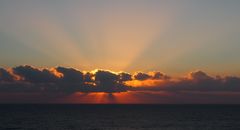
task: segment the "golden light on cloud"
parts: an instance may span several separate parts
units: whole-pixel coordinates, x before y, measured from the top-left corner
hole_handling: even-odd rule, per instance
[[[11,74],[13,76],[14,80],[18,80],[16,81],[21,80],[24,78],[14,73],[12,68],[8,68],[10,69],[7,69],[7,73],[8,71],[10,75]]]
[[[146,87],[159,86],[163,85],[168,81],[164,80],[157,80],[150,79],[142,81],[140,80],[136,80],[126,81],[126,85],[128,85],[134,87],[141,87],[145,86]]]
[[[56,70],[56,68],[52,68],[48,70],[56,76],[56,77],[61,78],[64,76],[64,75]]]

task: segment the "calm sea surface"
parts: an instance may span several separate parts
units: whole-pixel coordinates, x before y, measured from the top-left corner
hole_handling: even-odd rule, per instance
[[[64,130],[120,130],[170,130],[240,130],[240,105],[0,105],[0,130],[15,130]]]

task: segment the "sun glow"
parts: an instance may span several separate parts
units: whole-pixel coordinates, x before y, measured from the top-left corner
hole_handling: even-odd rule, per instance
[[[141,80],[136,80],[126,81],[125,84],[133,87],[140,87],[144,86],[148,87],[155,86],[159,86],[163,85],[168,81],[164,80],[156,80],[148,79],[150,80],[139,81]]]
[[[25,15],[19,14],[23,19],[19,20],[18,23],[13,23],[13,28],[7,29],[7,33],[28,47],[32,48],[34,50],[47,56],[49,62],[53,62],[57,65],[60,64],[65,66],[69,66],[86,70],[91,70],[97,68],[108,69],[116,71],[123,70],[125,71],[134,60],[157,39],[163,34],[171,20],[171,13],[166,14],[164,10],[158,11],[157,16],[148,14],[154,14],[155,10],[145,8],[141,6],[131,7],[126,6],[124,11],[115,4],[116,8],[111,7],[104,9],[91,8],[90,12],[88,8],[77,8],[73,11],[78,12],[74,16],[72,12],[68,19],[73,20],[70,25],[66,25],[55,16],[34,10],[32,12],[36,11],[38,13],[33,16],[29,12]],[[29,22],[25,22],[26,19]],[[21,33],[23,31],[26,33]]]
[[[162,91],[160,92],[152,92],[142,91],[144,92],[138,91],[139,92],[132,91],[128,91],[130,92],[112,93],[106,93],[102,92],[94,93],[89,93],[77,92],[68,96],[66,96],[62,98],[58,98],[58,101],[61,102],[73,103],[73,104],[77,103],[90,104],[138,104],[145,103],[149,104],[157,102],[168,103],[168,97],[172,96],[172,94],[167,92]],[[158,98],[157,97],[163,97],[165,97],[161,100]]]

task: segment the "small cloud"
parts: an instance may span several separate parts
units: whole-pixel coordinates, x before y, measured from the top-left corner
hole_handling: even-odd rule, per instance
[[[151,79],[157,80],[162,79],[160,80],[165,80],[170,79],[170,76],[168,76],[161,72],[155,71],[147,73],[151,76]]]
[[[213,78],[207,75],[205,72],[201,71],[197,71],[189,73],[189,77],[188,75],[189,79],[190,79],[198,81],[208,80],[212,80]]]
[[[135,80],[146,80],[151,78],[151,76],[145,73],[141,72],[136,72],[133,76]]]
[[[132,75],[128,73],[124,72],[122,72],[118,74],[119,76],[119,81],[123,82],[127,81],[131,81],[132,79]]]

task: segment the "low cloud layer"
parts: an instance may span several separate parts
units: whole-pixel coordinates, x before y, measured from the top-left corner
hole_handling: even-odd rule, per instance
[[[131,88],[131,90],[140,91],[140,90],[147,91],[159,91],[180,92],[188,91],[201,92],[240,92],[240,78],[238,77],[233,76],[219,77],[221,76],[212,77],[202,71],[196,71],[188,74],[187,76],[179,78],[174,78],[176,79],[171,78],[156,80],[147,80],[139,82],[140,81],[130,81],[129,85],[130,84],[134,84],[135,82],[135,87]]]
[[[85,72],[72,68],[58,67],[49,69],[45,68],[42,69],[33,67],[28,65],[20,66],[8,69],[0,68],[0,92],[50,92],[63,93],[86,92],[105,92],[110,93],[132,91],[151,91],[155,92],[157,91],[180,92],[184,92],[188,91],[195,92],[240,92],[240,78],[233,76],[220,77],[220,76],[213,77],[202,71],[197,71],[189,73],[187,76],[183,76],[178,78],[173,78],[161,72],[151,72],[145,73],[141,72],[137,72],[133,74],[130,74],[126,72],[122,72],[116,73],[111,71],[105,70],[97,70],[90,72]]]
[[[116,92],[122,92],[127,91],[128,86],[124,85],[123,81],[127,81],[130,75],[122,75],[108,71],[102,70],[98,70],[94,72],[88,72],[84,73],[80,71],[73,68],[58,67],[49,69],[41,69],[26,65],[24,66],[19,66],[8,70],[1,68],[0,71],[0,91],[3,92],[59,92],[63,93],[84,92],[107,92],[111,93]]]

